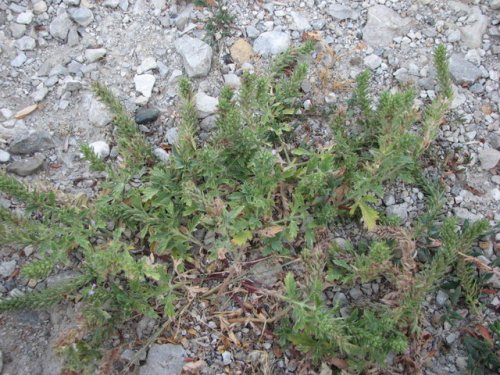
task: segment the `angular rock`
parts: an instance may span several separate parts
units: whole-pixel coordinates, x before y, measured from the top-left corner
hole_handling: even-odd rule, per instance
[[[378,56],[374,54],[372,54],[364,58],[364,64],[368,67],[373,70],[377,68],[381,65],[382,59]]]
[[[154,57],[147,57],[142,61],[141,65],[137,68],[137,72],[138,74],[142,74],[150,70],[152,70],[158,68],[157,62],[156,61]]]
[[[461,38],[464,45],[470,48],[480,48],[482,44],[482,39],[483,35],[486,31],[489,22],[489,18],[487,16],[483,15],[479,7],[473,7],[468,13],[469,14],[467,23],[471,23],[460,28]]]
[[[89,146],[98,157],[102,159],[106,158],[110,153],[110,148],[108,144],[104,141],[97,141],[90,144],[89,145]]]
[[[93,21],[94,17],[92,11],[91,12],[88,8],[82,7],[78,7],[80,8],[72,8],[68,10],[69,15],[71,19],[81,26],[88,26]]]
[[[338,4],[331,4],[327,10],[327,13],[336,20],[343,21],[341,20],[352,19],[357,19],[359,16],[359,12],[347,6],[342,5]]]
[[[63,41],[67,41],[67,36],[72,25],[72,21],[71,20],[66,12],[63,12],[53,19],[49,26],[49,31],[52,36],[59,39]]]
[[[41,102],[46,97],[48,93],[48,89],[46,87],[42,86],[41,86],[33,93],[32,97],[35,102]]]
[[[225,85],[226,85],[236,90],[240,88],[241,84],[241,79],[237,75],[233,73],[228,73],[230,74],[226,74],[223,76]]]
[[[407,203],[402,203],[400,204],[399,204],[387,207],[386,210],[387,215],[393,215],[399,217],[404,223],[408,217],[408,207]]]
[[[18,175],[22,177],[28,176],[33,174],[39,171],[43,167],[44,159],[43,155],[35,155],[35,156],[13,162],[7,167],[7,171]]]
[[[88,117],[90,123],[95,126],[101,128],[109,124],[113,120],[114,116],[107,108],[103,103],[93,97],[90,102]]]
[[[106,55],[107,51],[105,48],[99,48],[95,49],[86,49],[85,52],[85,58],[88,63],[92,63],[102,58]]]
[[[275,31],[269,31],[261,34],[254,42],[253,48],[255,52],[265,57],[271,55],[275,55],[281,53],[285,51],[289,48],[291,42],[289,34],[285,32]]]
[[[202,92],[200,92],[195,95],[195,105],[197,112],[197,116],[202,119],[206,117],[215,113],[217,109],[218,103],[218,98],[211,97],[206,94]]]
[[[153,108],[141,108],[139,109],[138,109],[135,115],[135,122],[138,124],[146,124],[154,122],[159,117],[160,113],[159,109]]]
[[[176,375],[180,374],[184,365],[184,359],[187,355],[182,346],[171,344],[161,344],[163,345],[154,344],[150,348],[146,362],[146,364],[139,369],[139,375]]]
[[[454,215],[459,219],[463,221],[467,220],[471,222],[474,222],[482,219],[482,216],[478,214],[475,214],[471,212],[465,208],[461,207],[454,207],[453,210]]]
[[[250,278],[257,282],[266,288],[272,288],[276,283],[279,279],[280,274],[284,271],[280,263],[267,261],[263,261],[256,264],[250,268],[249,273]]]
[[[9,277],[14,271],[16,267],[17,263],[15,260],[11,260],[9,261],[1,262],[0,265],[0,277],[5,278]]]
[[[36,46],[36,42],[35,39],[29,36],[24,36],[16,40],[14,44],[16,48],[17,48],[22,51],[29,51],[34,50]]]
[[[27,27],[24,25],[16,23],[12,23],[9,27],[11,34],[13,38],[17,39],[23,36],[26,31]]]
[[[22,52],[21,51],[12,61],[11,59],[10,65],[13,67],[19,67],[23,65],[27,60],[27,56]]]
[[[49,149],[55,147],[53,140],[49,133],[45,131],[36,131],[12,143],[9,148],[9,152],[13,154],[30,154],[41,151]]]
[[[189,21],[190,17],[191,17],[191,13],[193,9],[193,4],[188,4],[177,16],[175,19],[175,24],[178,30],[183,30]]]
[[[298,30],[299,31],[303,31],[310,30],[311,26],[308,20],[304,14],[292,11],[291,14],[293,20],[294,26],[293,24],[294,29]]]
[[[500,151],[499,151],[495,149],[484,149],[479,152],[478,159],[480,160],[481,164],[481,168],[485,170],[488,170],[496,167],[496,166],[500,160]]]
[[[153,88],[156,80],[154,76],[150,74],[145,74],[141,75],[135,75],[134,78],[135,89],[145,97],[147,98],[151,97],[152,91]]]
[[[449,70],[452,77],[457,84],[472,84],[482,76],[481,70],[472,63],[468,61],[460,54],[454,54],[450,57],[449,64]]]
[[[362,32],[363,34],[363,40],[373,47],[385,47],[391,44],[391,43],[395,37],[407,34],[410,30],[412,23],[411,19],[400,17],[398,13],[383,5],[376,5],[368,9],[368,20]]]
[[[120,2],[120,0],[107,0],[102,4],[106,7],[111,8],[117,8],[119,6]]]
[[[188,36],[185,36],[175,41],[175,47],[177,51],[182,57],[184,68],[189,77],[193,78],[206,76],[209,72],[211,67],[212,54],[213,54],[212,48],[204,42],[198,39],[192,38]]]
[[[179,132],[177,127],[175,127],[167,130],[165,137],[165,139],[169,144],[173,145],[177,144],[179,137]]]
[[[240,38],[231,46],[230,51],[231,56],[234,62],[240,65],[246,62],[250,61],[254,53],[252,46],[244,39]]]

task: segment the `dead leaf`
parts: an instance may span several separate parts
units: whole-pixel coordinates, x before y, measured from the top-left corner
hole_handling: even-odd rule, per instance
[[[24,118],[38,109],[38,104],[34,104],[24,108],[16,113],[15,116],[16,119],[22,119]]]
[[[264,228],[258,231],[257,233],[261,236],[266,237],[268,238],[273,237],[284,230],[284,227],[282,226],[272,226],[270,227]]]
[[[199,361],[190,362],[186,363],[181,370],[187,374],[198,374],[203,368],[207,367],[207,363],[203,360],[197,360]]]
[[[493,112],[493,110],[491,106],[488,105],[484,105],[480,107],[481,110],[484,114],[489,115]]]
[[[328,363],[338,368],[343,370],[347,370],[348,368],[348,364],[346,360],[339,358],[331,358],[327,360]]]
[[[490,333],[488,329],[484,326],[480,324],[477,324],[475,327],[479,333],[488,343],[492,344],[493,342],[493,338]]]
[[[217,255],[219,260],[224,260],[226,259],[226,255],[225,257],[227,250],[224,248],[222,247],[217,250]]]
[[[204,293],[208,292],[209,289],[205,287],[193,286],[189,286],[187,287],[186,288],[190,296],[190,297],[195,298],[197,294]]]
[[[310,40],[316,41],[320,41],[322,40],[321,35],[319,32],[304,32],[302,35],[302,41],[305,41],[303,42]]]

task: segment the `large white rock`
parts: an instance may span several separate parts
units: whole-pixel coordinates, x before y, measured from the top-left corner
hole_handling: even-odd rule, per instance
[[[253,48],[255,52],[263,56],[275,55],[285,51],[289,48],[291,42],[289,34],[284,32],[276,31],[270,31],[260,34],[259,36],[254,42]]]
[[[385,47],[389,45],[395,37],[407,34],[410,30],[412,23],[411,18],[403,18],[397,13],[391,9],[383,5],[376,5],[368,9],[368,20],[363,30],[363,38],[371,47]]]
[[[97,61],[105,56],[107,52],[105,48],[98,48],[94,49],[86,49],[85,52],[85,58],[88,63],[91,63]]]
[[[90,144],[89,145],[89,146],[98,157],[102,159],[106,158],[110,153],[110,148],[108,144],[104,141],[97,141]]]
[[[150,74],[144,74],[140,75],[135,75],[134,77],[135,89],[145,97],[147,98],[151,97],[152,91],[154,85],[156,80],[154,76]]]
[[[206,117],[215,113],[217,109],[218,103],[218,99],[210,96],[202,92],[200,92],[195,95],[195,105],[197,112],[198,118],[202,119]]]
[[[189,77],[201,77],[205,76],[210,72],[212,56],[213,53],[212,49],[209,45],[202,41],[188,36],[185,36],[175,41],[175,48],[182,58],[184,67]]]
[[[114,116],[107,108],[103,103],[94,98],[91,98],[89,107],[88,116],[89,122],[93,125],[97,127],[101,128],[109,124],[113,120]]]

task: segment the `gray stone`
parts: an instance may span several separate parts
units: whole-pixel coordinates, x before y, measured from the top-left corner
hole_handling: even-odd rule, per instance
[[[188,4],[177,16],[175,19],[175,24],[178,30],[183,30],[189,21],[190,17],[191,17],[191,13],[193,9],[193,4]]]
[[[378,56],[374,54],[372,54],[364,58],[364,64],[368,67],[373,70],[377,68],[381,65],[382,59]]]
[[[47,283],[47,287],[50,288],[63,285],[70,281],[71,281],[80,276],[79,272],[73,271],[64,271],[57,274],[49,276],[46,281]]]
[[[467,84],[471,84],[475,82],[482,75],[481,70],[472,63],[466,60],[463,55],[457,54],[453,54],[450,58],[449,62],[449,66],[450,74],[457,84],[461,84],[463,83]]]
[[[93,21],[94,17],[92,11],[91,12],[88,8],[82,7],[78,7],[80,8],[72,8],[68,10],[70,16],[72,20],[79,24],[81,26],[88,26]]]
[[[350,296],[355,300],[357,300],[364,296],[360,288],[356,287],[353,287],[349,292]]]
[[[47,11],[48,8],[46,2],[42,0],[37,2],[33,5],[33,10],[35,14],[41,14]]]
[[[500,151],[499,151],[495,149],[484,149],[479,152],[478,157],[481,163],[481,168],[485,170],[488,170],[496,167],[500,159]]]
[[[239,89],[241,85],[241,81],[239,77],[236,74],[232,73],[228,73],[230,74],[226,74],[223,76],[225,85],[226,85],[234,89]]]
[[[134,78],[135,89],[145,97],[147,98],[151,97],[152,91],[154,85],[156,80],[154,76],[150,74],[144,74],[140,75],[135,75]]]
[[[383,200],[385,205],[387,206],[391,206],[395,204],[396,203],[394,195],[390,194],[384,196]]]
[[[166,151],[163,149],[159,147],[158,147],[153,150],[153,153],[159,160],[164,161],[168,160],[170,156],[170,154]]]
[[[387,207],[386,210],[387,215],[393,215],[399,217],[402,221],[406,221],[408,217],[408,204],[406,203],[400,203],[402,204],[398,204]]]
[[[82,83],[80,80],[69,77],[66,77],[65,81],[64,79],[63,90],[65,92],[72,92],[79,91],[82,87]]]
[[[491,286],[496,289],[500,289],[500,278],[497,274],[493,274],[486,282],[486,284]]]
[[[258,37],[260,33],[258,29],[253,26],[248,26],[246,29],[247,36],[252,39],[254,39]]]
[[[275,31],[263,32],[254,42],[253,47],[255,52],[265,57],[271,55],[275,55],[281,53],[285,51],[289,48],[291,41],[289,34],[285,32]]]
[[[150,70],[152,70],[158,68],[157,62],[156,61],[154,57],[147,57],[142,61],[141,65],[137,68],[137,72],[138,74],[142,74]]]
[[[6,278],[8,277],[13,273],[16,268],[17,263],[15,260],[11,260],[9,261],[1,262],[0,265],[0,276],[4,278]]]
[[[113,120],[114,116],[103,103],[93,97],[90,102],[88,114],[88,118],[90,123],[95,126],[100,128],[105,126],[109,124]]]
[[[333,304],[335,305],[339,304],[342,307],[347,305],[348,304],[348,300],[345,294],[341,292],[337,292],[334,296],[333,300]]]
[[[336,20],[340,21],[348,19],[357,19],[359,16],[359,12],[354,10],[350,7],[338,4],[331,4],[327,10],[327,13]]]
[[[217,109],[218,103],[218,99],[210,96],[202,92],[200,92],[195,95],[194,99],[198,117],[202,119],[206,117],[215,113]]]
[[[291,14],[294,24],[294,29],[295,29],[299,31],[303,31],[310,30],[311,26],[308,20],[304,14],[292,11]]]
[[[106,7],[111,8],[117,8],[119,6],[120,2],[120,0],[107,0],[102,4]]]
[[[46,87],[42,86],[41,86],[33,93],[32,97],[35,102],[40,102],[43,100],[44,100],[48,93],[48,89]]]
[[[13,38],[17,39],[23,36],[26,31],[26,26],[21,24],[16,23],[12,23],[9,27],[11,34]]]
[[[19,39],[16,40],[14,44],[17,49],[24,51],[30,51],[35,49],[36,45],[36,43],[35,39],[29,36],[24,36]]]
[[[178,128],[174,127],[175,128],[171,128],[166,131],[165,139],[170,145],[174,145],[177,144],[179,137],[179,133]]]
[[[266,288],[272,288],[276,283],[279,279],[280,274],[284,271],[280,263],[269,261],[262,261],[252,266],[249,272],[250,274],[250,278],[259,283]]]
[[[461,38],[461,34],[459,30],[453,30],[448,34],[447,38],[448,42],[452,43],[454,42],[458,42]]]
[[[33,174],[39,171],[43,167],[44,159],[43,155],[36,155],[26,159],[15,161],[7,167],[7,171],[14,173],[22,177],[28,176]]]
[[[46,150],[55,147],[54,143],[50,134],[46,131],[36,131],[23,137],[15,141],[11,144],[9,148],[9,152],[13,154],[31,154],[40,151]]]
[[[495,10],[500,10],[500,0],[490,0],[489,4],[492,9]]]
[[[16,22],[20,24],[29,25],[32,21],[34,16],[33,12],[32,12],[28,10],[29,11],[27,11],[20,13],[16,19]]]
[[[436,296],[436,302],[438,306],[445,306],[448,300],[449,299],[448,294],[443,291],[439,290]]]
[[[63,12],[53,19],[49,26],[49,31],[52,36],[59,39],[63,41],[67,41],[67,36],[72,24],[71,20],[66,12]]]
[[[458,339],[459,335],[455,333],[453,333],[449,334],[446,338],[446,342],[449,344],[451,344],[453,343]]]
[[[105,48],[99,48],[95,49],[86,49],[85,52],[85,58],[87,62],[92,63],[102,58],[106,55],[107,51]]]
[[[408,33],[412,25],[411,19],[400,17],[398,13],[383,5],[376,5],[368,9],[368,20],[362,32],[363,34],[363,38],[371,47],[385,47],[391,44],[395,37],[402,36]]]
[[[150,348],[146,362],[146,364],[139,369],[139,375],[176,375],[180,374],[184,365],[184,359],[187,355],[184,349],[180,345],[168,344],[159,345],[154,343]]]
[[[482,216],[478,214],[474,214],[465,208],[459,207],[454,207],[453,210],[454,215],[459,219],[463,221],[467,220],[471,222],[474,222],[482,219]]]
[[[159,117],[160,113],[159,109],[153,108],[141,108],[139,109],[138,109],[135,115],[135,122],[138,124],[148,124],[154,122]]]
[[[137,361],[144,361],[146,358],[146,352],[142,350],[139,354],[135,351],[129,349],[125,349],[122,353],[120,357],[120,359],[129,362],[127,363],[132,363],[137,364]]]
[[[462,43],[466,46],[470,48],[480,48],[482,44],[482,36],[486,31],[489,21],[488,17],[482,14],[479,7],[472,7],[468,12],[468,18],[467,23],[471,23],[460,28]]]
[[[104,159],[109,156],[110,152],[110,148],[108,144],[104,141],[97,141],[90,144],[88,145],[99,158]]]
[[[27,60],[27,56],[22,52],[21,51],[12,61],[11,59],[10,65],[13,67],[19,67],[23,65]]]
[[[213,54],[212,48],[204,42],[198,39],[192,38],[188,36],[185,36],[175,41],[175,48],[182,58],[184,67],[188,76],[193,78],[206,76],[209,72],[211,67],[212,54]]]
[[[10,154],[6,151],[0,149],[0,163],[5,163],[9,161],[10,159]]]

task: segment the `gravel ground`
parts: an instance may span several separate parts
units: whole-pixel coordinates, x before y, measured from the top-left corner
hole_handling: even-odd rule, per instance
[[[175,142],[178,98],[175,82],[182,73],[189,74],[197,91],[196,104],[200,119],[200,139],[205,139],[213,128],[213,118],[220,89],[225,83],[237,89],[243,70],[263,71],[273,55],[301,42],[305,36],[321,39],[307,80],[302,84],[305,110],[347,98],[353,78],[364,69],[372,69],[375,91],[413,84],[419,93],[416,105],[422,105],[436,96],[431,50],[439,43],[444,43],[449,51],[455,97],[447,123],[442,126],[435,151],[445,169],[447,211],[463,220],[488,219],[492,224],[499,223],[500,178],[498,164],[500,157],[499,104],[500,0],[338,0],[228,1],[229,11],[236,16],[230,37],[216,35],[211,47],[206,42],[204,26],[211,15],[210,9],[194,7],[181,1],[153,0],[0,0],[0,168],[35,186],[52,186],[65,193],[94,195],[96,182],[101,176],[90,172],[80,155],[79,145],[89,144],[104,157],[117,158],[110,115],[92,94],[90,84],[95,80],[106,83],[136,118],[159,158],[169,157],[159,144]],[[175,374],[184,366],[184,357],[200,359],[196,363],[204,374],[243,373],[299,374],[298,363],[291,351],[281,353],[272,334],[252,324],[239,328],[236,339],[255,342],[249,347],[221,347],[221,324],[205,317],[206,306],[201,303],[190,308],[190,323],[181,329],[182,345],[157,344],[147,353],[137,355],[139,362],[129,371],[140,374]],[[50,350],[60,333],[70,329],[75,310],[59,307],[50,312],[0,315],[0,373],[7,374],[58,374],[62,363]],[[425,374],[465,374],[466,354],[460,342],[461,328],[439,321],[448,304],[448,295],[441,291],[428,299],[424,308],[428,322],[424,329],[432,335],[437,353],[426,361]],[[0,247],[0,297],[11,296],[58,282],[65,274],[37,283],[18,276],[18,268],[37,255],[33,248]],[[407,223],[423,208],[423,193],[401,184],[391,186],[381,206]],[[327,143],[330,139],[328,125],[313,117],[295,130],[307,142]],[[345,291],[332,291],[330,298],[355,301],[378,291],[377,283]],[[500,305],[498,276],[488,282],[496,292],[483,301],[485,321],[493,321]],[[483,262],[490,263],[496,259],[500,234],[482,240]],[[153,332],[158,323],[144,318],[128,332],[142,340]],[[1,206],[17,210],[17,203],[0,195]],[[283,270],[264,265],[263,272],[272,278]],[[133,348],[126,348],[121,355],[124,363],[134,357]],[[339,241],[348,235],[339,232]],[[325,366],[321,375],[330,373]]]

